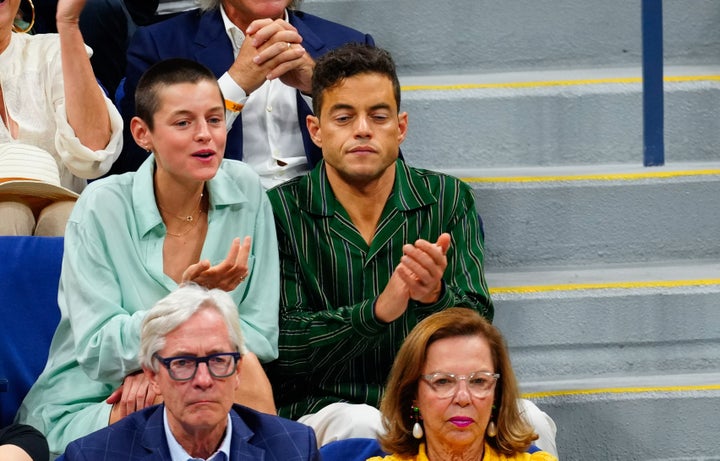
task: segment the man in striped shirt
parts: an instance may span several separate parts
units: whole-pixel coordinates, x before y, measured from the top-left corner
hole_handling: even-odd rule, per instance
[[[408,167],[399,157],[399,147],[407,134],[408,114],[399,112],[400,88],[393,61],[387,51],[362,45],[349,45],[328,53],[318,61],[313,76],[312,93],[315,116],[308,116],[307,123],[312,139],[323,151],[323,161],[308,174],[285,183],[268,192],[275,213],[281,260],[281,289],[279,357],[268,369],[280,415],[297,419],[315,428],[320,444],[345,437],[374,437],[381,426],[377,407],[396,352],[409,331],[426,316],[452,306],[471,307],[492,321],[493,308],[483,271],[483,240],[472,189],[458,179],[438,173]]]

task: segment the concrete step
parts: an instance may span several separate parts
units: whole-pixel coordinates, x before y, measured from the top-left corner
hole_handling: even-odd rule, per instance
[[[644,168],[640,166],[616,165],[573,167],[443,170],[462,178],[475,190],[478,210],[484,221],[486,240],[486,269],[492,271],[502,271],[525,267],[630,263],[691,259],[720,259],[720,247],[717,243],[720,226],[720,162],[669,164],[662,167]]]
[[[402,109],[409,113],[409,135],[402,147],[407,159],[414,165],[431,169],[459,168],[466,164],[479,168],[627,163],[643,164],[642,84],[640,67],[629,68],[557,70],[487,74],[428,75],[402,78],[403,96]],[[713,66],[671,67],[665,68],[665,156],[667,161],[712,161],[720,159],[720,120],[714,115],[720,104],[720,65]]]
[[[716,417],[720,408],[720,373],[697,375],[679,375],[670,370],[660,375],[647,377],[638,384],[628,386],[610,382],[597,382],[606,387],[564,391],[531,393],[525,395],[551,416],[558,426],[557,443],[560,457],[563,461],[600,460],[719,460],[716,438],[720,430],[720,420]]]
[[[568,380],[607,378],[623,378],[661,374],[665,372],[695,374],[720,369],[720,316],[716,313],[720,302],[720,259],[702,262],[687,260],[648,264],[624,264],[588,267],[582,266],[506,272],[487,271],[487,278],[496,309],[494,324],[502,330],[507,340],[516,373],[528,392],[563,389],[568,388],[562,382]]]
[[[303,0],[301,9],[351,26],[373,34],[378,44],[392,51],[402,74],[415,75],[432,73],[522,70],[585,67],[597,68],[639,65],[642,56],[641,41],[641,2],[621,0],[594,1],[586,0],[517,0],[506,2],[486,0],[454,0],[450,3],[431,0]],[[663,1],[664,53],[667,64],[675,65],[720,63],[720,31],[717,26],[720,16],[716,0]]]
[[[717,452],[714,439],[720,428],[717,414],[720,409],[720,319],[716,312],[720,301],[720,260],[710,261],[673,261],[651,265],[620,264],[597,267],[584,266],[488,272],[487,277],[496,308],[495,323],[504,333],[523,395],[549,414],[558,426],[557,444],[561,460],[709,460]]]

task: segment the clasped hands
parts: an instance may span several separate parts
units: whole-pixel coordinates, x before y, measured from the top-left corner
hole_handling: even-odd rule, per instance
[[[313,60],[301,45],[302,38],[295,28],[283,19],[260,19],[252,22],[245,32],[245,38],[236,59],[228,72],[233,79],[248,95],[257,89],[267,80],[279,78],[282,82],[307,94],[311,92],[311,80],[315,64]]]
[[[386,287],[377,299],[375,306],[375,314],[378,319],[385,322],[390,322],[398,318],[406,311],[410,299],[426,304],[436,303],[441,294],[443,275],[447,266],[447,259],[446,254],[452,240],[448,233],[442,233],[435,243],[420,239],[413,244],[405,244],[400,262],[396,267]]]

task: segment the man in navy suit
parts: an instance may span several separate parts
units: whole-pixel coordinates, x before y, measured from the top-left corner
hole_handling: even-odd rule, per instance
[[[311,140],[306,127],[306,116],[311,114],[310,84],[315,60],[326,52],[349,42],[358,42],[374,45],[373,37],[350,28],[291,8],[295,2],[288,0],[200,0],[200,9],[187,12],[165,21],[137,30],[128,49],[126,77],[119,103],[127,127],[134,113],[134,90],[141,75],[150,65],[165,58],[182,57],[195,60],[209,67],[217,77],[226,100],[228,133],[226,157],[243,160],[259,173],[267,188],[310,170],[323,156]],[[114,165],[111,174],[135,170],[148,154],[135,145],[126,128],[124,151]]]
[[[273,415],[265,414],[233,403],[234,392],[242,378],[239,374],[241,360],[245,350],[236,306],[228,293],[218,289],[209,290],[194,284],[182,286],[161,300],[148,313],[141,328],[140,361],[155,393],[163,396],[164,403],[135,412],[116,423],[70,443],[63,456],[66,461],[103,459],[107,461],[200,459],[229,460],[261,459],[290,461],[319,460],[315,434],[308,426]]]

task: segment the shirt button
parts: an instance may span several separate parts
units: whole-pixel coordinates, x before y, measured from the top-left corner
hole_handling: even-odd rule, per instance
[[[273,106],[269,105],[266,107],[266,111],[268,112],[272,112],[272,107]]]

